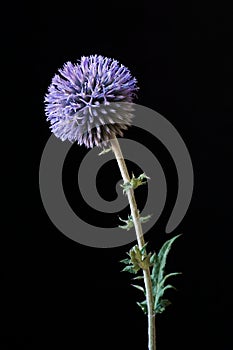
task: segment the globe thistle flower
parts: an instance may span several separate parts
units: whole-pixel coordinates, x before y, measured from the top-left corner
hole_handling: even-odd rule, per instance
[[[70,62],[65,63],[62,69],[59,69],[59,74],[55,75],[45,97],[45,111],[47,118],[51,125],[50,128],[54,135],[64,141],[67,139],[72,142],[76,141],[80,145],[84,144],[87,148],[91,148],[95,146],[106,146],[109,140],[117,135],[123,136],[122,130],[126,130],[131,123],[133,115],[132,101],[138,88],[136,79],[132,77],[130,71],[116,60],[98,55],[94,55],[87,57],[83,56],[75,65]]]

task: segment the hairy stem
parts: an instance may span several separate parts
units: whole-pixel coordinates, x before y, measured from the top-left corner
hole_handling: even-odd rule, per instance
[[[156,350],[156,339],[155,318],[153,308],[153,304],[154,300],[152,292],[152,286],[150,273],[150,269],[148,268],[143,270],[144,281],[146,294],[146,298],[148,311],[148,350]],[[145,243],[141,224],[140,220],[140,216],[138,211],[133,188],[126,191],[127,193],[128,199],[130,207],[131,213],[133,219],[138,245],[141,250]],[[122,152],[118,141],[116,137],[113,139],[111,139],[111,145],[117,161],[124,183],[130,182],[130,178]]]

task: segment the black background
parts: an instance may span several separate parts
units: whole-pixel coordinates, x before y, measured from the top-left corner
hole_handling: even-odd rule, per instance
[[[182,271],[183,275],[173,280],[179,291],[168,294],[173,303],[166,312],[157,318],[157,338],[158,349],[212,349],[230,350],[233,346],[232,333],[232,182],[232,19],[230,8],[223,3],[217,5],[193,1],[183,4],[178,1],[161,1],[73,2],[55,3],[43,1],[29,4],[23,2],[9,10],[8,23],[5,29],[5,48],[3,56],[10,62],[11,68],[6,75],[13,73],[13,79],[8,78],[10,99],[7,109],[12,131],[8,140],[8,149],[5,176],[9,181],[6,206],[6,236],[11,239],[6,249],[2,248],[3,261],[1,271],[2,298],[1,317],[3,322],[1,341],[2,349],[54,349],[60,346],[64,349],[147,349],[147,320],[135,303],[141,298],[141,293],[131,287],[130,275],[120,272],[122,267],[119,262],[132,245],[109,249],[99,249],[83,246],[70,240],[55,228],[45,212],[39,195],[38,174],[40,158],[50,132],[45,119],[43,102],[44,96],[54,74],[68,60],[74,62],[83,55],[98,54],[115,58],[128,67],[137,78],[140,89],[137,102],[158,111],[172,123],[179,132],[188,147],[194,167],[195,185],[192,202],[184,219],[177,229],[168,236],[163,232],[173,205],[177,188],[177,181],[174,166],[165,149],[156,139],[152,140],[132,129],[125,133],[125,137],[136,138],[145,145],[149,142],[165,171],[169,187],[168,198],[165,210],[153,229],[147,235],[151,249],[158,250],[165,240],[175,234],[184,233],[175,244],[168,258],[168,271]],[[67,198],[74,207],[79,205],[74,189],[76,185],[74,173],[76,161],[85,154],[86,149],[73,146],[64,177]],[[106,191],[102,182],[114,165],[110,163],[102,173],[97,186],[103,197],[115,198],[109,183]],[[140,206],[144,205],[146,187],[136,195]],[[116,166],[112,183],[113,190],[120,177]],[[115,218],[111,217],[108,224],[113,225]],[[131,169],[137,169],[136,165],[128,163]],[[96,221],[102,222],[103,218],[97,217]]]

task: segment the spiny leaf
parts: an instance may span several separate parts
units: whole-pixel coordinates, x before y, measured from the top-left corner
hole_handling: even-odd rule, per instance
[[[122,220],[119,216],[119,220],[126,223],[125,225],[120,225],[117,227],[123,228],[121,229],[126,229],[128,231],[133,227],[134,227],[133,219],[131,215],[128,215],[128,219],[127,220],[123,219]]]
[[[145,245],[141,250],[136,244],[130,251],[130,255],[132,264],[137,265],[141,268],[144,269],[148,268],[149,266],[150,254],[148,255],[146,255],[145,249]],[[142,254],[142,251],[144,251],[144,254]]]
[[[144,276],[136,276],[138,277],[134,277],[133,280],[139,280],[144,279]]]
[[[137,272],[140,268],[139,268],[132,266],[127,266],[121,271],[126,272],[127,272],[131,273],[136,274]]]
[[[105,149],[104,148],[102,152],[98,153],[99,156],[107,153],[112,150],[111,146],[110,148]]]
[[[134,223],[133,220],[132,215],[129,215],[127,220],[123,219],[119,217],[119,220],[125,223],[125,225],[119,225],[117,226],[128,231],[133,227],[134,227]],[[151,217],[151,215],[148,215],[144,217],[139,217],[139,221],[142,223],[146,223]]]
[[[146,269],[151,266],[150,260],[151,258],[151,254],[150,252],[147,256],[146,249],[146,248],[147,242],[140,250],[137,244],[132,248],[130,250],[127,254],[130,258],[125,259],[121,260],[121,262],[127,265],[123,270],[124,271],[132,272],[135,273],[139,271],[141,269]]]
[[[120,260],[121,263],[125,264],[129,264],[130,263],[130,259],[127,258],[127,259]]]
[[[122,262],[120,263],[126,264],[126,265],[130,263],[130,259],[124,259],[119,261]]]
[[[146,176],[144,172],[143,174],[142,174],[137,178],[133,175],[135,174],[132,174],[132,178],[130,182],[133,188],[134,189],[135,189],[140,186],[147,183],[147,181],[143,181],[144,179],[148,179],[150,178]]]
[[[143,173],[139,175],[138,179],[141,180],[146,179],[150,179],[150,177],[149,177],[144,173]]]
[[[126,219],[122,219],[120,216],[119,219],[119,220],[123,222],[127,223],[129,219],[125,220]],[[129,216],[127,217],[129,218]]]
[[[176,288],[174,286],[170,285],[166,285],[166,286],[159,289],[158,296],[158,301],[160,301],[160,299],[164,294],[167,289],[172,289],[176,290]]]
[[[148,310],[147,312],[148,308],[147,310],[147,303],[145,299],[143,302],[137,302],[137,306],[138,304],[139,306],[142,310],[144,313],[145,314],[147,314]]]
[[[171,273],[165,276],[164,275],[165,266],[166,262],[167,256],[171,248],[172,244],[180,235],[178,235],[165,242],[159,252],[158,255],[153,256],[154,261],[151,275],[152,283],[152,290],[154,298],[154,310],[159,313],[161,313],[165,308],[165,304],[162,303],[162,297],[167,289],[171,289],[170,288],[174,289],[176,288],[171,285],[164,286],[166,285],[164,285],[167,279],[170,277],[180,274],[181,273]]]
[[[141,223],[145,223],[148,222],[152,215],[148,215],[144,217],[140,217],[140,219],[139,219]]]
[[[130,181],[120,185],[123,189],[123,193],[125,193],[130,189],[136,189],[138,187],[147,183],[147,181],[143,181],[145,178],[146,180],[151,179],[144,173],[137,178],[132,173],[132,179]]]
[[[121,184],[120,185],[123,189],[123,194],[125,194],[129,189],[133,188],[132,184],[129,182],[125,182],[127,183]]]
[[[140,290],[145,294],[145,291],[143,287],[138,285],[131,284],[132,286]]]
[[[165,276],[160,283],[162,285],[164,285],[165,281],[170,277],[177,275],[182,274],[182,272],[174,272],[176,273],[171,273]]]
[[[172,244],[180,235],[178,235],[165,242],[161,249],[160,250],[158,254],[159,266],[159,272],[158,281],[160,281],[163,279],[163,275],[165,267],[167,256],[171,248]]]
[[[130,222],[125,225],[118,225],[119,228],[124,229],[128,231],[134,226],[134,224]]]

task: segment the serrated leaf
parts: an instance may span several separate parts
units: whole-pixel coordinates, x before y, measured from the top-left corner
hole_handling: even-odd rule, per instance
[[[160,262],[158,258],[158,255],[156,255],[154,256],[154,260],[151,276],[152,282],[154,286],[156,286],[158,281],[159,272],[160,268]]]
[[[155,286],[153,282],[152,285],[152,293],[156,301],[157,291],[157,287],[156,283]]]
[[[145,179],[151,179],[143,173],[137,179],[132,173],[132,179],[131,177],[130,182],[127,182],[122,185],[123,184],[119,185],[123,188],[123,193],[125,193],[130,189],[136,189],[138,187],[147,183],[147,181],[142,181]]]
[[[171,248],[172,244],[180,235],[178,235],[164,243],[157,256],[153,256],[154,262],[151,275],[152,283],[152,290],[154,298],[154,309],[161,313],[164,309],[162,304],[161,303],[162,297],[167,289],[171,289],[170,288],[174,289],[176,288],[171,285],[164,286],[164,285],[166,281],[169,277],[174,276],[179,274],[181,273],[171,273],[165,276],[164,275],[165,268],[167,256]]]
[[[130,284],[137,289],[138,289],[144,293],[145,295],[145,291],[143,287],[138,285]]]
[[[170,250],[173,243],[180,235],[178,235],[165,242],[161,249],[160,250],[158,254],[159,268],[159,272],[158,281],[161,281],[163,278],[164,271],[166,262],[167,256]]]

